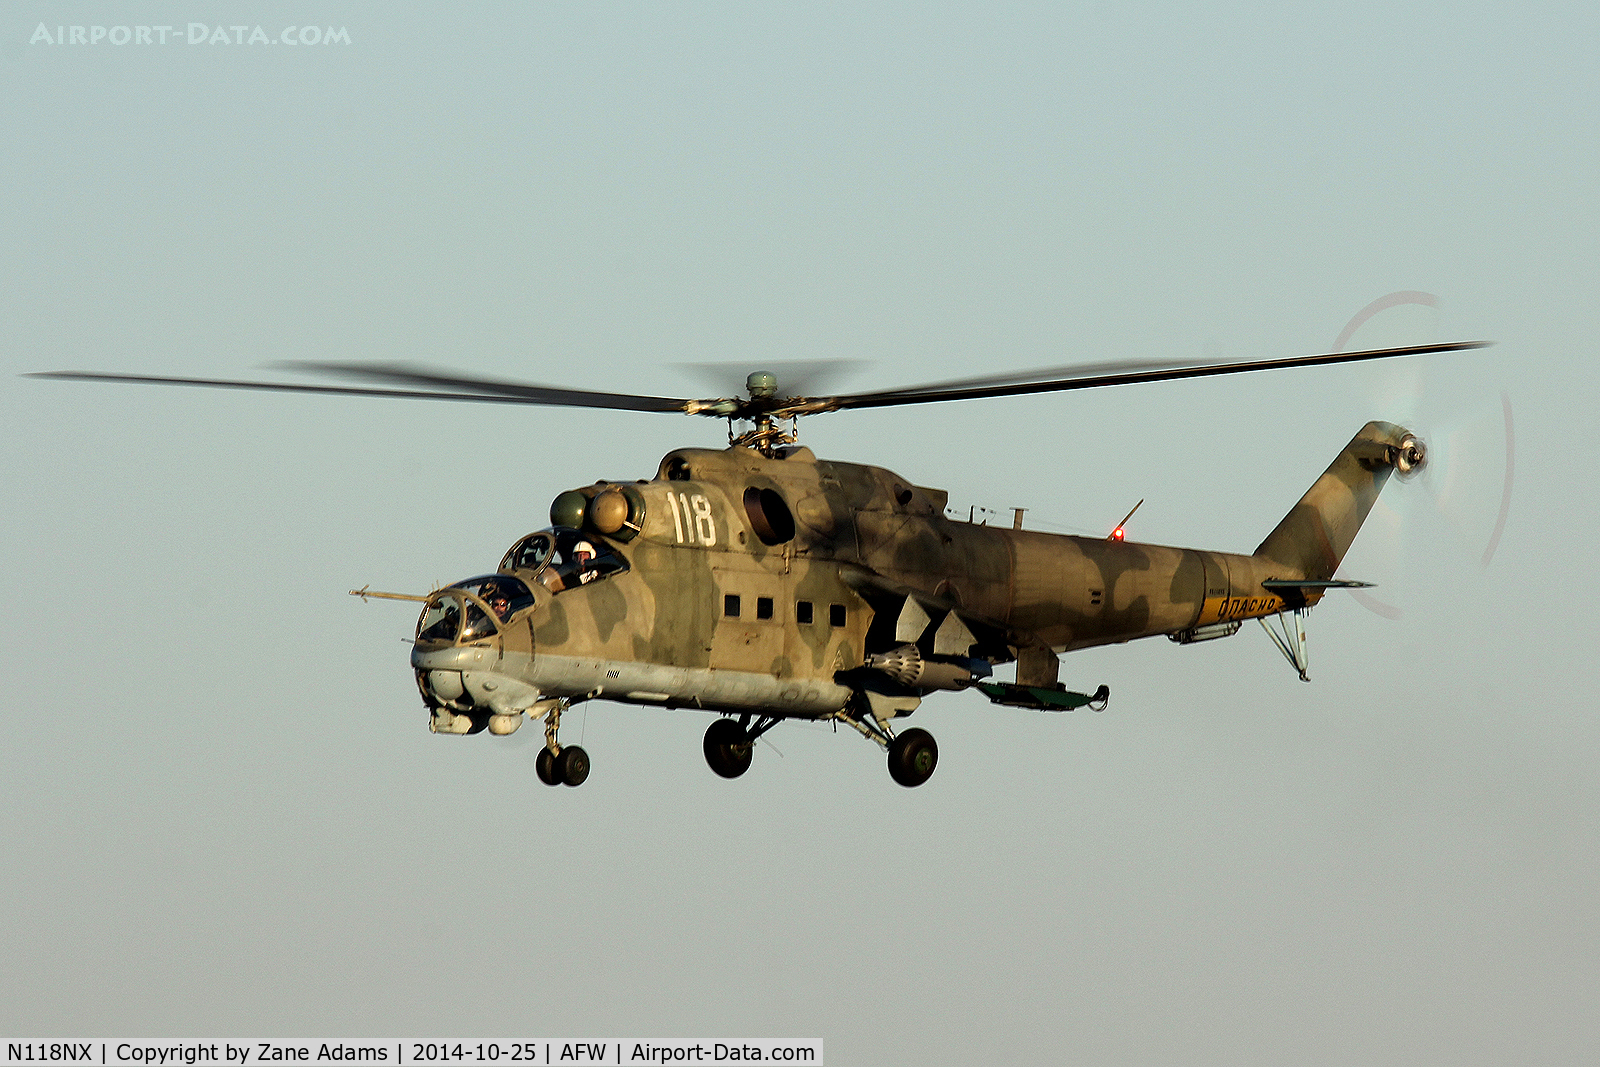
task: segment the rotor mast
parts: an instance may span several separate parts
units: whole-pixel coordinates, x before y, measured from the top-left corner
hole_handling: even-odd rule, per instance
[[[750,448],[769,458],[773,457],[777,448],[797,443],[796,423],[799,416],[837,409],[836,400],[804,397],[779,397],[777,376],[768,370],[750,373],[745,381],[748,399],[726,398],[709,401],[690,401],[684,409],[691,414],[726,416],[729,426],[728,439],[730,445]],[[741,433],[735,433],[735,422],[750,422],[751,428]],[[788,421],[787,429],[781,424]]]

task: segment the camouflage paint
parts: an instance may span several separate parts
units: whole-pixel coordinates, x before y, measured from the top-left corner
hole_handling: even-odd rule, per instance
[[[628,570],[554,594],[540,582],[541,571],[515,571],[534,592],[536,602],[472,652],[437,643],[418,643],[412,657],[427,699],[465,712],[472,703],[429,698],[429,672],[468,669],[504,672],[512,692],[569,698],[589,695],[634,702],[780,715],[823,716],[839,711],[858,689],[893,695],[895,686],[861,664],[905,639],[900,613],[929,623],[916,642],[933,659],[933,631],[952,612],[975,640],[964,653],[996,664],[1023,658],[1026,677],[1054,682],[1054,653],[1180,631],[1214,622],[1268,615],[1319,599],[1321,590],[1307,590],[1291,605],[1262,581],[1329,579],[1394,467],[1406,430],[1374,421],[1358,433],[1252,556],[991,527],[945,517],[945,493],[919,487],[883,468],[818,460],[804,447],[769,457],[748,448],[678,450],[663,459],[655,479],[626,484],[641,507],[637,532],[607,540]],[[471,688],[440,674],[441,691]],[[738,615],[723,610],[729,595],[739,597]],[[576,491],[591,499],[610,482]]]

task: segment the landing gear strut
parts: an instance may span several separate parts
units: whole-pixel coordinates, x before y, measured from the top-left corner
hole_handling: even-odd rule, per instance
[[[540,780],[550,786],[563,784],[575,787],[581,785],[587,779],[590,769],[590,762],[586,752],[579,746],[561,746],[557,739],[561,714],[565,707],[570,706],[570,701],[560,701],[546,713],[545,745],[536,758],[536,772]]]
[[[919,728],[910,728],[896,736],[887,718],[871,713],[870,705],[857,704],[833,715],[835,721],[844,721],[886,750],[889,774],[896,783],[909,788],[921,785],[934,773],[938,759],[937,743],[929,732]]]

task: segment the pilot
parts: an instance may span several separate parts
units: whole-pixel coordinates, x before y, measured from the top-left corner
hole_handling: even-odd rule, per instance
[[[591,566],[597,554],[593,545],[584,539],[574,545],[572,551],[574,562],[574,573],[577,580],[580,584],[585,584],[597,578],[598,574]]]
[[[491,582],[485,584],[480,591],[479,595],[491,608],[500,620],[505,620],[511,611],[507,594],[495,583]]]

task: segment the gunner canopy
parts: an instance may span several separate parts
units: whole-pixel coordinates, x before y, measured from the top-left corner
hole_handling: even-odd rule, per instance
[[[494,574],[467,579],[437,591],[429,601],[418,622],[417,639],[423,641],[467,642],[492,637],[500,624],[517,612],[533,605],[535,599],[524,582],[510,575]]]

